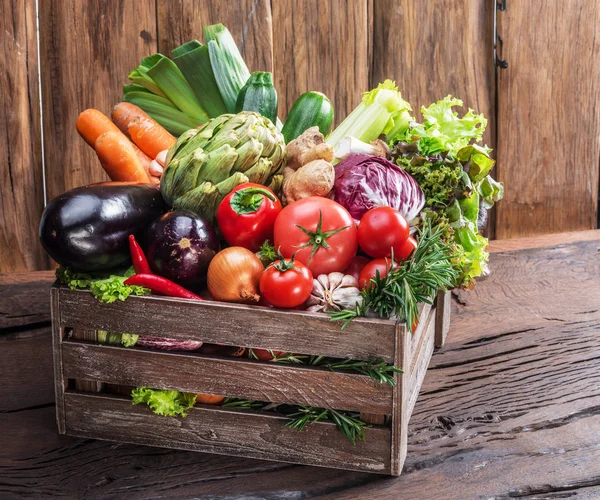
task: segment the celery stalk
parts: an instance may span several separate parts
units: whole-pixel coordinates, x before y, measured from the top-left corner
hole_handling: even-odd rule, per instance
[[[171,101],[183,112],[202,123],[208,121],[208,116],[197,99],[193,90],[175,63],[163,55],[147,72],[148,74]]]
[[[384,83],[379,83],[378,87],[364,94],[361,102],[327,138],[326,142],[335,147],[343,137],[350,136],[356,138],[366,143],[378,138],[382,133],[386,133],[394,129],[394,117],[404,117],[403,110],[407,113],[412,110],[409,104],[403,100],[394,82],[386,79]]]
[[[172,134],[177,137],[186,131],[200,125],[199,121],[194,119],[183,112],[175,108],[170,100],[166,98],[146,92],[134,92],[126,92],[123,97],[124,101],[134,104],[143,110]]]
[[[174,61],[181,71],[194,91],[196,96],[207,113],[212,118],[227,113],[227,108],[224,103],[215,78],[211,64],[208,46],[199,44],[199,42],[195,41],[196,43],[189,42],[176,49],[171,53],[174,55]],[[190,49],[185,52],[185,48]]]
[[[209,50],[210,60],[212,68],[218,88],[228,112],[235,113],[236,102],[239,92],[251,75],[228,29],[220,23],[212,26],[204,26],[204,35]]]

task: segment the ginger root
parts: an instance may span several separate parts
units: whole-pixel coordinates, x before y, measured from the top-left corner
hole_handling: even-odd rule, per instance
[[[312,196],[327,196],[333,188],[335,177],[335,173],[334,168],[331,163],[322,159],[315,159],[295,170],[287,166],[283,171],[283,191],[287,204],[292,203],[300,199]]]
[[[296,171],[301,167],[315,160],[321,159],[330,162],[333,160],[334,154],[333,146],[325,143],[324,137],[319,131],[318,127],[315,126],[308,129],[286,146],[287,156],[287,167]]]

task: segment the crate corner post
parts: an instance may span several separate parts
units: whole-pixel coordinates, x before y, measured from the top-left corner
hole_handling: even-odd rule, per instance
[[[63,375],[62,352],[62,342],[65,331],[60,316],[60,289],[57,285],[53,285],[50,291],[51,307],[52,335],[53,361],[54,365],[56,417],[59,434],[66,435],[66,420],[64,402],[64,397],[66,382]]]

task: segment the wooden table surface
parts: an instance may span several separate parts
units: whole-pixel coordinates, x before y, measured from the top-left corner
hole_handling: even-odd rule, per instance
[[[51,272],[0,275],[0,499],[60,496],[74,498],[209,498],[294,499],[315,498],[372,499],[569,498],[600,499],[600,230],[538,238],[492,243],[492,276],[473,291],[454,294],[452,326],[446,346],[434,354],[409,427],[408,455],[402,475],[398,478],[188,452],[182,452],[58,436],[54,419],[48,292]]]

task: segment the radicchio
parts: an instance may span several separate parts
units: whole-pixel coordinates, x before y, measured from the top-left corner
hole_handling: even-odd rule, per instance
[[[416,218],[425,204],[425,196],[417,181],[409,174],[398,166],[384,158],[372,156],[365,154],[355,154],[348,157],[335,166],[335,182],[333,190],[333,199],[346,208],[355,220],[359,221],[369,209],[380,206],[389,206],[399,211],[409,222]]]
[[[150,336],[140,336],[137,342],[136,346],[165,350],[172,350],[191,351],[199,349],[203,344],[201,341],[185,340],[165,338]]]

